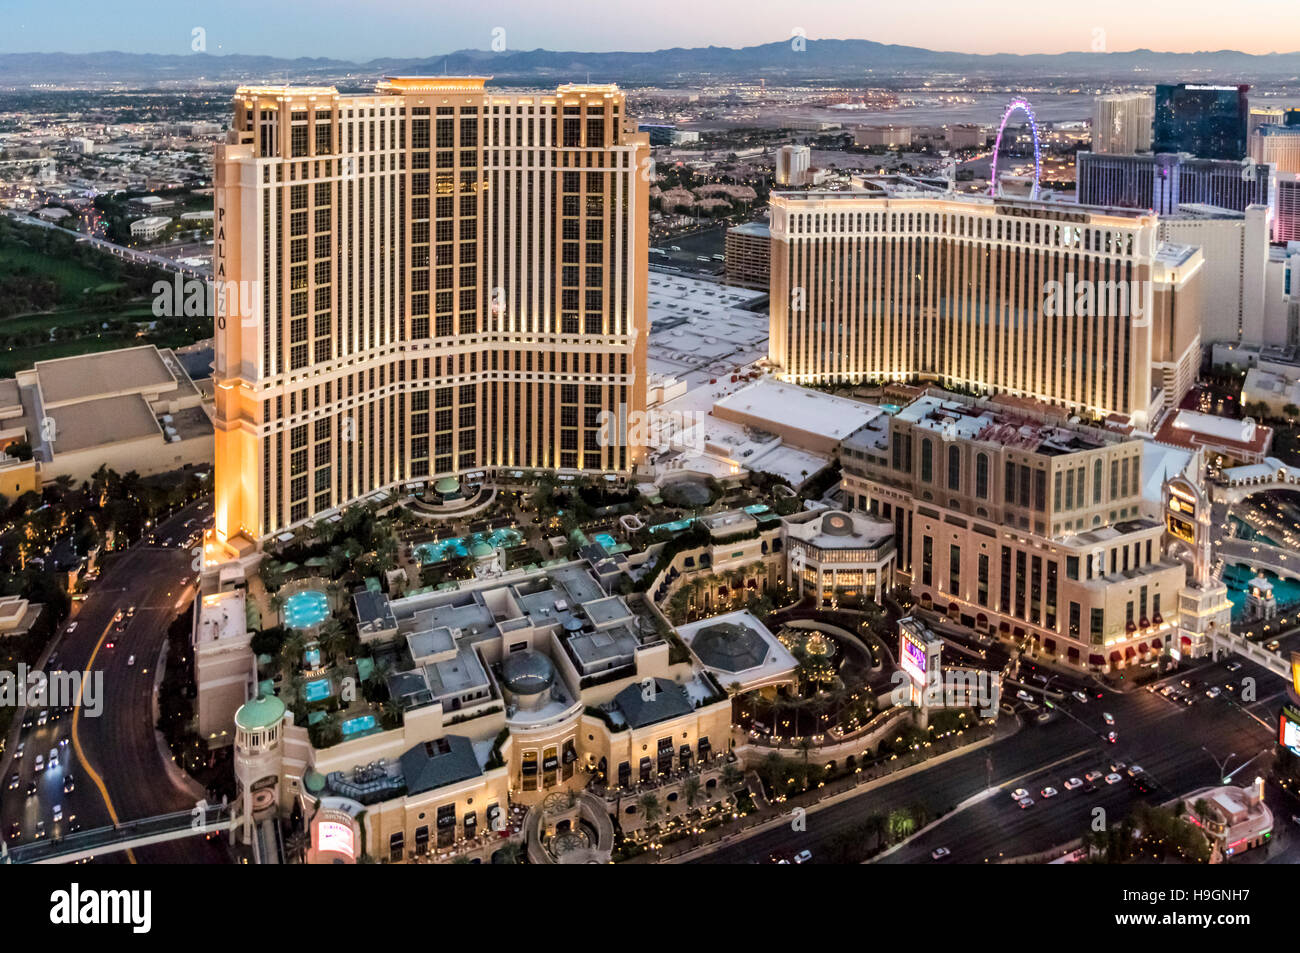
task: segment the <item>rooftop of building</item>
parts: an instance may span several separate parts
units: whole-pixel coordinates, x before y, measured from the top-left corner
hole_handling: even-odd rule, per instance
[[[1200,447],[1214,447],[1245,455],[1260,455],[1267,451],[1272,442],[1273,432],[1271,428],[1257,424],[1253,419],[1235,419],[1184,409],[1178,409],[1166,415],[1155,435],[1156,441],[1194,450]]]
[[[1036,402],[1021,402],[1021,406],[1008,406],[996,399],[986,400],[930,392],[899,411],[894,418],[948,437],[990,443],[1052,456],[1099,449],[1124,439],[1119,435],[1069,421],[1060,409]]]
[[[778,427],[791,428],[836,440],[842,439],[883,414],[883,410],[877,406],[778,381],[772,378],[761,378],[718,400],[714,410],[731,411],[767,421]]]
[[[139,393],[85,400],[48,409],[48,414],[54,421],[54,437],[52,444],[55,453],[69,453],[129,440],[161,436],[162,430],[148,402]]]
[[[803,541],[824,550],[869,549],[876,547],[892,538],[894,531],[893,522],[877,519],[857,511],[823,510],[810,515],[800,514],[786,519],[786,532],[789,537]]]
[[[734,226],[728,230],[731,233],[761,237],[770,237],[770,225],[766,222],[749,222]]]
[[[109,396],[175,387],[176,379],[168,369],[158,349],[152,345],[140,346],[36,362],[35,367],[40,383],[42,399],[47,409],[61,404]]]
[[[400,756],[401,771],[405,781],[408,795],[414,795],[461,781],[479,777],[483,772],[473,745],[469,738],[458,735],[446,735],[443,737],[415,745]]]

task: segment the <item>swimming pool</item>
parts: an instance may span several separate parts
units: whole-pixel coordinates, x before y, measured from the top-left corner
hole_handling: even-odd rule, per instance
[[[328,698],[332,693],[332,687],[329,679],[318,679],[306,683],[303,688],[304,693],[304,697],[307,702],[315,702]]]
[[[285,624],[292,628],[303,629],[318,625],[329,617],[329,606],[327,594],[318,590],[305,590],[293,594],[285,600],[283,611]]]
[[[889,403],[882,403],[880,406],[882,410],[891,415],[897,414],[902,409],[900,405]]]
[[[343,722],[341,726],[341,732],[345,738],[374,729],[376,725],[376,720],[374,715],[367,714],[349,719]]]
[[[754,504],[744,507],[744,512],[748,514],[753,515],[764,513],[768,511],[770,507],[766,504]]]
[[[672,532],[675,533],[689,528],[693,521],[689,519],[684,519],[657,525],[650,528],[651,533],[662,531]]]
[[[421,562],[427,564],[436,563],[447,559],[467,556],[472,545],[478,542],[484,542],[496,549],[515,546],[522,540],[522,535],[517,529],[503,528],[486,533],[474,533],[467,537],[456,537],[418,544],[415,550]]]
[[[1246,565],[1234,564],[1226,567],[1222,578],[1228,590],[1228,598],[1232,606],[1232,617],[1236,620],[1244,610],[1247,586],[1257,573]],[[1272,584],[1275,601],[1280,607],[1300,602],[1300,582],[1280,578],[1265,571],[1262,575]]]
[[[616,540],[610,533],[602,532],[594,535],[594,540],[600,545],[608,551],[613,549],[617,544]]]

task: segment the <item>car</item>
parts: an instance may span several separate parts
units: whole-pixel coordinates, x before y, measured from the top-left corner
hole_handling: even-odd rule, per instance
[[[1175,694],[1176,690],[1173,685],[1166,685],[1161,688],[1159,693],[1167,698]]]
[[[34,764],[34,771],[38,773],[43,772],[45,767],[44,762],[44,757],[41,755],[37,755]]]
[[[1072,693],[1073,697],[1077,699],[1081,703],[1087,704],[1087,696],[1082,690],[1077,690]]]
[[[812,860],[812,854],[810,850],[804,849],[795,854],[793,859],[795,864],[803,864]]]
[[[1085,778],[1087,782],[1094,782],[1100,779],[1104,776],[1104,772],[1097,770],[1086,772]]]
[[[13,790],[18,788],[20,784],[20,778],[18,772],[11,775],[7,788],[9,790]]]
[[[1223,691],[1217,686],[1213,686],[1205,691],[1206,697],[1213,699],[1218,697]]]
[[[24,731],[29,730],[35,726],[35,716],[29,713],[24,718],[21,726]]]
[[[1019,801],[1027,797],[1029,792],[1023,788],[1016,788],[1011,794],[1011,798],[1016,801]]]
[[[130,618],[134,616],[136,611],[136,605],[130,605],[126,613],[126,617]]]
[[[35,781],[29,781],[25,790],[25,797],[30,798],[36,796],[38,791],[38,787]]]
[[[78,621],[72,621],[65,630],[66,634],[70,634],[76,631],[78,625]]]
[[[1049,799],[1058,795],[1058,791],[1052,786],[1047,786],[1040,791],[1040,796],[1045,799]]]
[[[25,742],[20,741],[15,750],[14,757],[15,760],[20,760],[23,756],[25,748]]]
[[[1112,731],[1107,734],[1107,741],[1112,744],[1117,743],[1117,733],[1114,731]]]
[[[46,836],[46,828],[44,820],[38,820],[35,826],[34,839],[40,839]]]
[[[1149,778],[1143,775],[1130,779],[1131,786],[1137,791],[1142,794],[1149,794],[1153,789],[1153,785]]]
[[[65,779],[63,787],[63,793],[66,795],[73,793],[75,790],[75,779],[69,774]]]
[[[1180,683],[1183,687],[1190,690],[1196,688],[1199,683],[1195,680],[1190,678],[1183,678]]]
[[[1097,789],[1096,785],[1091,782],[1087,782],[1081,789],[1082,793],[1094,793]]]
[[[21,834],[21,828],[19,823],[15,821],[10,824],[8,830],[8,840],[15,841],[19,839]]]
[[[1232,661],[1225,665],[1225,670],[1229,672],[1235,672],[1241,669],[1244,665],[1239,661]]]
[[[1084,781],[1077,777],[1070,777],[1063,785],[1066,791],[1071,791],[1084,786]]]
[[[1280,645],[1279,639],[1274,639],[1265,644],[1265,648],[1270,651],[1277,651]]]
[[[1109,772],[1116,773],[1120,772],[1127,766],[1125,762],[1116,760],[1110,763],[1108,767]]]
[[[1033,701],[1034,696],[1025,690],[1021,689],[1016,692],[1016,697],[1021,700],[1028,702]]]
[[[124,611],[120,607],[116,612],[113,617],[113,622],[121,622],[124,617]]]
[[[128,656],[127,665],[130,666],[134,666],[135,656],[132,654]]]
[[[1033,799],[1027,796],[1019,799],[1018,803],[1019,807],[1023,810],[1033,805]]]
[[[1115,720],[1112,714],[1108,712],[1103,712],[1103,719],[1107,725],[1115,725]]]
[[[47,724],[49,717],[49,713],[48,709],[41,709],[37,716],[36,723],[38,728]]]
[[[930,854],[932,860],[938,861],[950,856],[950,850],[946,847],[939,847]]]
[[[82,825],[79,821],[75,820],[75,815],[67,826],[67,831],[70,833],[75,833],[81,830]]]
[[[1179,700],[1186,706],[1190,706],[1194,704],[1196,700],[1196,696],[1190,693],[1180,697]]]
[[[111,640],[104,644],[106,649],[111,649],[115,648],[115,642]]]
[[[1235,683],[1229,682],[1224,684],[1223,691],[1234,694],[1238,691],[1238,687]]]
[[[52,818],[54,822],[60,822],[63,818],[63,812],[61,804],[55,804],[53,807],[53,813]]]
[[[1141,774],[1142,774],[1144,769],[1138,764],[1135,763],[1127,767],[1126,772],[1130,778],[1136,777]]]
[[[1105,778],[1106,785],[1112,785],[1121,781],[1122,777],[1117,773],[1110,773]]]
[[[59,752],[57,746],[50,749],[48,757],[48,766],[50,770],[56,769],[59,765]]]

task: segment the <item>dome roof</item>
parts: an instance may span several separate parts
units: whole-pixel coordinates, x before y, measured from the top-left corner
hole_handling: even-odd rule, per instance
[[[493,547],[482,539],[471,544],[469,552],[474,558],[484,558],[492,555],[493,551]]]
[[[854,535],[854,525],[852,519],[846,514],[839,512],[833,512],[826,515],[823,519],[821,529],[826,535],[840,537]]]
[[[705,627],[697,633],[691,645],[696,654],[705,665],[732,673],[744,671],[761,665],[767,657],[767,645],[762,636],[748,626],[731,622],[723,622]]]
[[[446,477],[438,479],[433,486],[437,492],[442,494],[453,493],[460,489],[460,485],[459,480],[454,477]]]
[[[548,688],[554,683],[554,668],[549,658],[533,650],[526,650],[508,655],[501,663],[502,680],[507,690],[516,695],[536,695]]]
[[[285,705],[277,696],[262,694],[244,703],[235,714],[236,725],[245,730],[255,730],[267,728],[278,724],[285,712]]]

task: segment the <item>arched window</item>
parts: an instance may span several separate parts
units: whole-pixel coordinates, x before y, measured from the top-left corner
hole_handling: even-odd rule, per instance
[[[960,471],[961,463],[959,446],[951,445],[948,450],[948,490],[957,491],[960,489]]]
[[[976,458],[975,495],[981,499],[988,499],[989,466],[989,460],[987,454],[980,452]]]
[[[923,439],[921,446],[921,481],[928,483],[933,482],[933,446],[932,441],[928,439]]]
[[[1094,504],[1100,504],[1102,501],[1102,479],[1103,467],[1101,459],[1097,459],[1094,463],[1093,472],[1093,500]]]

